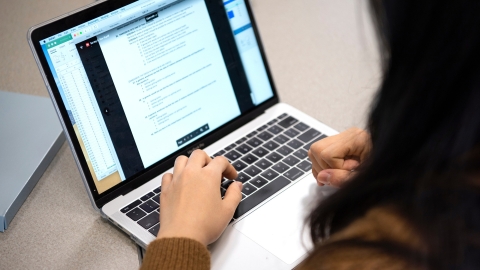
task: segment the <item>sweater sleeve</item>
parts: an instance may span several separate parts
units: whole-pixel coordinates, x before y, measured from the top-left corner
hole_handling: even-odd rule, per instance
[[[146,254],[140,269],[143,270],[165,269],[174,270],[178,269],[193,270],[205,270],[210,269],[210,254],[206,247],[200,243],[194,240],[185,238],[167,238],[163,239],[159,239],[152,242],[147,248]]]

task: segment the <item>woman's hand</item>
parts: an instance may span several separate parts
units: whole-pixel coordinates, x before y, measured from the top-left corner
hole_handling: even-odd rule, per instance
[[[351,128],[337,135],[326,138],[317,142],[312,145],[308,153],[309,157],[312,162],[312,173],[317,180],[318,186],[329,185],[339,187],[349,179],[354,171],[364,160],[370,152],[371,146],[370,136],[366,131],[356,128]]]
[[[231,220],[235,210],[242,198],[241,191],[243,185],[239,182],[234,182],[227,190],[223,201],[220,192],[220,187],[222,176],[231,179],[237,178],[237,172],[225,157],[217,157],[213,160],[203,151],[196,149],[189,158],[181,156],[176,159],[173,174],[164,174],[162,181],[162,192],[160,198],[160,229],[157,238],[184,237],[196,240],[206,245],[211,244],[219,238]]]

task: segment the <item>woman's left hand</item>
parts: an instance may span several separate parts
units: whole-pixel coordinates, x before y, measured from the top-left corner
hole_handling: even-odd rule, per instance
[[[241,182],[234,182],[227,190],[223,201],[220,192],[220,187],[222,176],[232,180],[238,176],[234,167],[223,157],[217,157],[213,160],[203,151],[196,149],[189,158],[181,156],[176,159],[173,174],[164,174],[162,181],[162,192],[160,198],[160,229],[157,238],[184,237],[196,240],[206,245],[211,244],[219,238],[231,220],[236,209],[242,198],[241,190],[242,186]]]

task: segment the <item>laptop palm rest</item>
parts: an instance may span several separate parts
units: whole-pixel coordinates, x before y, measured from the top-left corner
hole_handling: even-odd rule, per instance
[[[319,198],[324,198],[333,193],[336,189],[329,187],[318,187],[315,180],[311,174],[293,184],[289,188],[261,207],[255,210],[246,217],[233,226],[237,230],[267,250],[285,263],[289,265],[297,261],[313,247],[309,234],[309,227],[305,226],[307,218],[311,210],[316,204]]]

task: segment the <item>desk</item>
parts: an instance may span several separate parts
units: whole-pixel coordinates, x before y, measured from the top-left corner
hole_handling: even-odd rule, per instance
[[[365,1],[341,0],[308,0],[300,1],[278,0],[252,0],[252,4],[273,75],[282,101],[293,105],[339,131],[352,126],[364,127],[366,112],[380,77],[378,56]],[[5,233],[0,233],[0,269],[136,269],[138,265],[136,245],[127,236],[102,219],[92,208],[89,201],[69,147],[65,144],[24,204]],[[92,0],[74,0],[70,1],[50,0],[37,1],[21,0],[12,1],[0,0],[0,89],[10,91],[44,96],[48,95],[27,43],[26,34],[29,27],[89,3]]]

